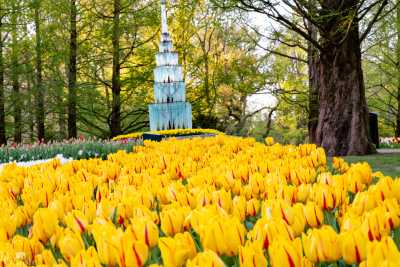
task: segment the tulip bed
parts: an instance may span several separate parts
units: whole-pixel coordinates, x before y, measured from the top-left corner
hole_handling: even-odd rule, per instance
[[[109,155],[107,160],[96,159],[72,161],[62,166],[57,160],[28,168],[7,165],[0,175],[0,266],[121,266],[189,266],[255,266],[289,267],[308,266],[399,266],[400,181],[372,171],[367,163],[348,164],[338,157],[333,160],[333,169],[328,168],[324,150],[313,145],[287,146],[276,144],[269,138],[264,145],[252,139],[222,136],[184,140],[170,139],[159,143],[146,142],[132,153],[120,152]]]

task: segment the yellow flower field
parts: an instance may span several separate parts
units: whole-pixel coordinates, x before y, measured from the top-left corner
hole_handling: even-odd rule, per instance
[[[186,266],[190,267],[247,266],[297,267],[302,266],[400,266],[400,253],[397,246],[400,239],[400,180],[387,177],[380,173],[373,173],[369,165],[365,163],[349,165],[341,159],[334,159],[334,170],[329,170],[324,150],[313,145],[283,146],[268,139],[265,145],[250,139],[222,136],[184,140],[172,139],[158,143],[146,142],[132,153],[119,152],[111,155],[105,161],[97,159],[75,161],[62,165],[57,161],[27,168],[8,165],[3,169],[0,178],[0,266],[122,266]]]

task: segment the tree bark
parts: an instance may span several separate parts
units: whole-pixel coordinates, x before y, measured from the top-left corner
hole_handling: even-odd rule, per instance
[[[334,6],[332,10],[327,9],[328,14],[334,14],[340,7],[340,10],[347,10],[346,14],[339,14],[328,19],[321,25],[325,34],[329,39],[322,37],[321,44],[322,49],[320,52],[320,66],[318,76],[320,83],[320,89],[319,94],[320,106],[317,130],[316,133],[316,143],[324,148],[329,156],[337,155],[341,156],[348,155],[359,155],[368,154],[374,152],[374,148],[370,140],[368,131],[369,119],[368,107],[366,102],[363,75],[361,63],[361,42],[359,34],[358,22],[355,19],[351,24],[348,30],[338,29],[342,18],[352,16],[352,12],[356,12],[352,7],[357,5],[357,0],[352,0],[338,3],[342,1],[337,1],[337,5],[344,5],[339,7]],[[331,7],[331,3],[326,7]]]
[[[36,55],[36,86],[35,91],[36,113],[37,133],[37,137],[39,141],[45,141],[45,121],[44,98],[44,90],[42,82],[42,65],[41,36],[41,32],[40,25],[41,27],[40,14],[40,0],[36,0],[34,10],[34,19],[36,34],[36,45],[35,49]]]
[[[22,143],[22,131],[21,110],[21,106],[22,106],[20,94],[19,75],[18,49],[17,30],[17,9],[16,4],[17,3],[13,2],[12,7],[11,24],[12,30],[11,34],[12,38],[11,50],[11,73],[12,85],[13,96],[12,98],[13,102],[14,132],[14,142],[18,143]]]
[[[70,37],[69,60],[68,85],[68,138],[77,138],[77,125],[76,102],[77,68],[77,17],[77,13],[76,0],[70,0]]]
[[[317,143],[316,133],[318,124],[319,110],[319,82],[318,77],[319,67],[319,63],[318,59],[319,53],[318,49],[310,42],[308,42],[308,60],[309,82],[309,86],[308,121],[308,125],[309,143]],[[308,25],[307,25],[309,33],[312,38],[316,40],[318,35],[316,27],[312,23],[308,21]]]
[[[397,45],[396,50],[397,58],[396,63],[397,61],[397,107],[396,122],[396,126],[395,133],[396,137],[400,137],[400,5],[397,6],[396,15],[396,21],[397,41]]]
[[[113,28],[112,40],[113,52],[113,58],[112,81],[112,108],[111,119],[110,123],[111,137],[118,136],[121,132],[121,122],[120,118],[121,114],[121,107],[120,94],[121,90],[120,71],[120,19],[121,5],[120,0],[114,0]]]
[[[5,116],[4,94],[4,71],[3,52],[3,36],[2,32],[3,28],[3,24],[2,19],[3,19],[2,6],[0,6],[0,144],[2,145],[7,143],[6,137]]]

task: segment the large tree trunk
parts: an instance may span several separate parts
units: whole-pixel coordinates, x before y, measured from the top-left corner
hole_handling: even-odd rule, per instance
[[[308,121],[308,125],[309,143],[317,143],[316,133],[318,124],[319,108],[319,82],[318,78],[319,68],[319,63],[318,58],[319,52],[317,48],[310,42],[308,42],[308,60],[309,82],[309,86]],[[313,39],[317,40],[317,30],[315,26],[310,22],[308,22],[308,30],[310,35]]]
[[[120,19],[121,5],[120,0],[114,0],[113,28],[112,42],[113,48],[113,59],[112,82],[112,108],[111,119],[110,123],[111,137],[118,136],[121,132],[121,123],[120,119],[121,111],[120,94],[121,90],[120,71]]]
[[[3,25],[2,18],[3,17],[2,10],[2,6],[0,6],[0,145],[6,144],[7,140],[6,139],[5,118],[4,94],[4,72],[3,53],[3,38],[2,29]]]
[[[40,28],[41,24],[40,19],[40,0],[36,0],[34,10],[34,19],[36,34],[36,46],[35,50],[36,54],[36,84],[35,93],[36,99],[36,113],[37,133],[37,137],[39,141],[45,141],[45,121],[44,98],[44,90],[42,82],[42,70],[41,37],[41,32]]]
[[[349,14],[342,14],[329,20],[323,25],[325,32],[325,36],[329,36],[329,39],[322,38],[322,49],[320,52],[320,67],[319,71],[320,89],[319,93],[320,109],[316,137],[317,144],[323,146],[329,156],[337,155],[341,156],[346,155],[361,155],[374,152],[374,148],[370,140],[368,130],[368,120],[369,116],[365,96],[365,92],[362,68],[361,63],[361,55],[360,40],[358,22],[354,21],[348,29],[339,30],[340,19],[350,15],[351,7],[356,5],[357,0],[342,2],[345,7],[338,7],[342,10],[349,10]],[[332,13],[339,8],[325,11]]]
[[[397,58],[396,62],[398,63],[397,68],[397,106],[396,125],[396,129],[395,133],[396,137],[400,137],[400,64],[400,15],[400,6],[399,4],[397,8],[396,21],[397,41],[397,45],[396,50]]]
[[[77,14],[76,0],[70,0],[70,38],[69,61],[68,84],[68,138],[77,138],[77,127],[76,123],[77,119],[76,110],[76,95],[77,73],[77,30],[76,26]]]
[[[12,30],[11,37],[12,35],[11,68],[11,73],[12,85],[13,96],[12,98],[13,102],[14,132],[14,142],[19,143],[22,141],[22,131],[21,110],[21,106],[22,106],[20,93],[19,76],[18,48],[17,31],[17,9],[16,4],[17,3],[13,2],[12,9],[11,22]]]

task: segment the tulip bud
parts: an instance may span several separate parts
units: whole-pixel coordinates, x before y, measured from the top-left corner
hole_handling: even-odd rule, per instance
[[[119,251],[119,266],[134,267],[142,267],[146,263],[148,256],[148,248],[144,242],[140,241],[134,240],[129,232],[125,232],[121,239],[121,247]]]
[[[174,236],[175,234],[183,231],[183,228],[185,219],[189,212],[189,210],[184,208],[170,208],[172,209],[163,210],[160,215],[161,223],[161,228],[164,233],[169,236]]]
[[[190,258],[187,262],[186,267],[225,267],[224,263],[219,257],[216,253],[211,250],[205,250],[204,252],[198,253],[191,261]]]
[[[132,239],[144,242],[149,248],[156,246],[158,242],[158,236],[159,234],[157,225],[149,219],[143,217],[141,218],[132,219],[132,224],[127,228],[126,232],[127,232],[131,233]]]
[[[248,216],[252,217],[256,216],[260,208],[260,203],[258,199],[257,199],[254,198],[248,201],[247,200],[246,207],[246,216]]]
[[[386,236],[387,237],[383,237],[381,241],[368,242],[367,246],[367,250],[366,261],[359,265],[361,266],[369,267],[378,266],[397,266],[400,261],[400,253],[395,243],[391,238]]]
[[[81,250],[71,261],[71,267],[100,267],[102,266],[99,259],[96,249],[93,247],[89,247],[89,249],[87,250]]]
[[[33,219],[33,223],[32,230],[33,236],[37,237],[38,239],[44,243],[46,243],[55,232],[58,227],[58,221],[57,217],[58,217],[56,212],[48,208],[39,208],[35,213]]]
[[[81,237],[79,234],[75,233],[70,230],[66,230],[60,238],[58,242],[58,246],[63,257],[69,262],[70,262],[73,257],[80,251],[85,248]]]
[[[367,240],[365,236],[359,231],[351,231],[345,232],[340,234],[340,241],[342,253],[344,261],[348,264],[359,263],[366,258],[366,248]]]
[[[238,218],[241,220],[239,221],[244,221],[246,216],[246,208],[247,210],[246,203],[246,199],[242,196],[235,196],[233,199],[232,204],[233,202],[232,214]]]
[[[270,262],[272,267],[302,267],[303,265],[302,249],[301,240],[298,238],[292,241],[280,238],[276,239],[278,240],[274,240],[268,250],[270,257]],[[262,265],[265,266],[267,265]]]
[[[324,215],[320,207],[319,207],[313,202],[307,202],[307,204],[303,206],[303,210],[307,225],[312,228],[314,228],[318,227],[322,225],[324,220]]]
[[[332,227],[328,226],[323,226],[319,229],[310,229],[307,233],[307,235],[303,233],[302,237],[304,252],[307,258],[311,261],[315,263],[322,262],[330,262],[337,261],[341,256],[341,250],[339,244],[339,238],[338,234],[334,231]]]
[[[188,259],[194,258],[196,254],[196,248],[193,240],[191,236],[187,231],[183,233],[179,233],[174,236],[174,238],[168,237],[164,237],[159,239],[159,246],[164,266],[167,267],[180,267],[184,265]]]
[[[239,254],[240,266],[243,267],[251,266],[252,267],[262,267],[267,266],[268,262],[263,253],[263,252],[262,248],[253,243],[248,242],[244,247],[240,247]]]

